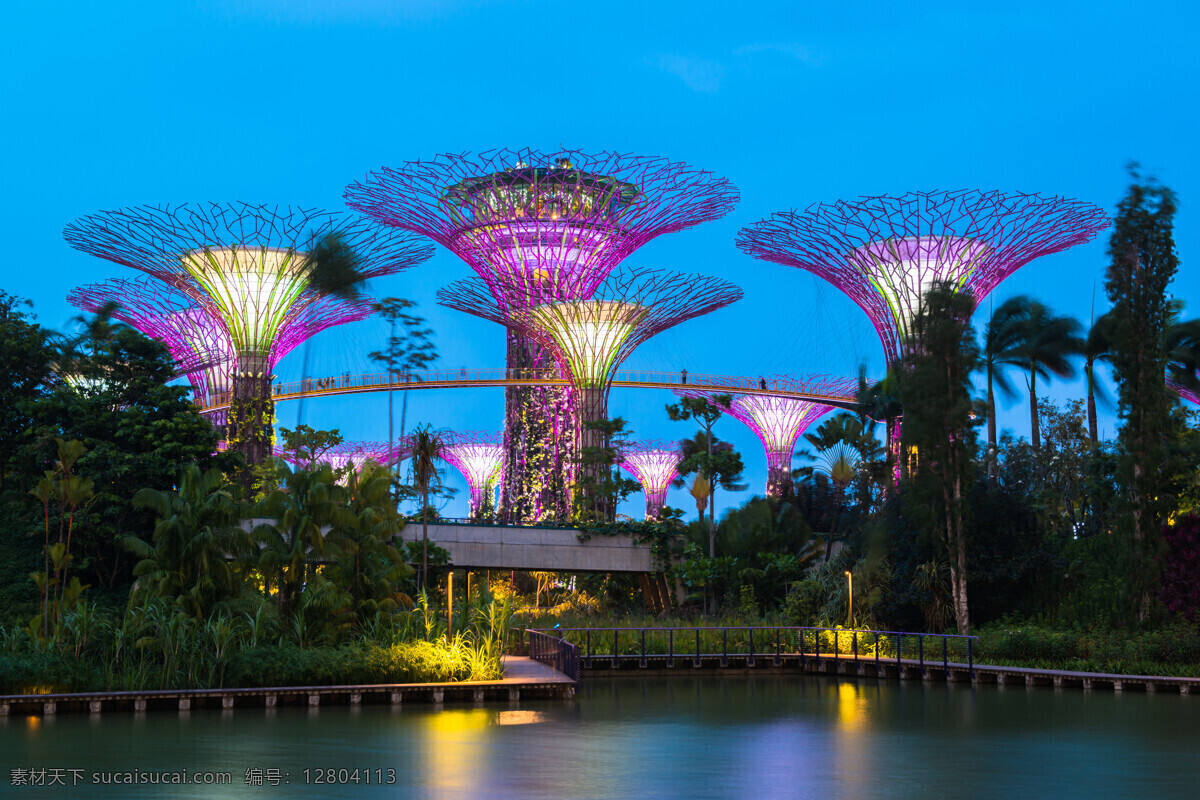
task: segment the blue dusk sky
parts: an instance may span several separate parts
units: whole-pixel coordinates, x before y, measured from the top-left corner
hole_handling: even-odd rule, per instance
[[[744,301],[653,338],[630,359],[629,367],[727,374],[854,374],[863,362],[873,376],[883,372],[882,350],[865,315],[835,289],[802,271],[750,259],[733,247],[737,230],[776,211],[860,195],[971,188],[1058,194],[1113,208],[1128,184],[1124,164],[1135,159],[1179,194],[1176,239],[1184,265],[1172,291],[1200,316],[1200,279],[1187,258],[1197,250],[1199,84],[1196,5],[1182,2],[908,3],[904,2],[604,3],[363,0],[209,0],[205,2],[18,3],[6,8],[0,143],[7,256],[1,289],[32,300],[41,323],[62,330],[76,313],[64,300],[70,287],[134,272],[72,250],[61,239],[62,226],[80,215],[131,205],[217,200],[343,209],[343,187],[372,170],[442,153],[508,147],[573,148],[666,156],[727,176],[741,189],[741,204],[722,220],[656,239],[626,263],[712,274],[743,286]],[[374,283],[375,294],[413,298],[436,330],[444,368],[500,366],[505,358],[501,328],[434,305],[436,289],[471,272],[441,248],[427,264]],[[1009,296],[1027,293],[1085,321],[1103,310],[1107,233],[1095,242],[1030,264],[997,288],[975,319]],[[411,392],[407,421],[455,429],[497,429],[503,416],[501,389]],[[348,439],[386,439],[386,396],[374,394],[305,402],[305,423],[339,428]],[[313,341],[313,375],[367,371],[382,331],[377,321],[328,330]],[[659,390],[614,390],[610,407],[643,437],[677,439],[693,432],[690,423],[669,423],[662,409],[674,396]],[[767,471],[760,443],[741,423],[728,418],[717,429],[745,454],[747,493],[717,495],[722,507],[762,491]],[[1002,409],[1002,426],[1029,435],[1024,394]],[[1047,394],[1059,401],[1083,395],[1079,381],[1053,383]],[[448,482],[463,489],[444,513],[465,514],[465,483],[451,468]],[[281,379],[299,377],[300,350],[278,367]],[[296,405],[279,406],[280,425],[295,425]],[[621,510],[640,516],[643,500],[637,494]],[[673,489],[669,504],[691,507],[685,492]],[[1101,418],[1106,435],[1115,429],[1111,408]]]

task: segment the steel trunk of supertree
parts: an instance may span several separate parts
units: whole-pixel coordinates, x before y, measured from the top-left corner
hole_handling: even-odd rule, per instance
[[[493,302],[504,313],[523,306],[529,293],[558,300],[586,300],[620,261],[654,237],[724,216],[738,200],[737,191],[728,181],[701,170],[663,159],[569,150],[553,152],[502,149],[471,155],[445,155],[395,168],[385,168],[346,188],[347,205],[380,221],[429,236],[462,258],[491,289]],[[506,388],[505,473],[500,512],[503,519],[519,522],[566,516],[569,510],[570,469],[578,457],[574,422],[564,426],[575,402],[565,387],[517,387]],[[544,374],[556,367],[551,353],[519,329],[508,333],[507,366],[514,377],[529,369]]]
[[[596,286],[588,299],[561,299],[551,287],[514,287],[499,281],[498,287],[509,302],[499,307],[495,300],[495,287],[475,278],[456,282],[438,292],[439,304],[500,323],[551,349],[562,375],[569,379],[577,408],[572,432],[581,452],[595,455],[606,445],[603,432],[587,424],[607,420],[607,396],[615,369],[643,342],[665,329],[720,308],[743,297],[740,289],[720,279],[657,271],[616,270]],[[599,497],[584,497],[571,504],[577,507],[590,506],[592,515],[609,518],[616,512]],[[590,458],[589,472],[575,482],[581,485],[597,485],[605,465]]]
[[[272,370],[280,358],[302,341],[327,327],[367,317],[372,309],[367,300],[320,295],[308,286],[314,265],[306,251],[333,234],[355,255],[360,278],[368,279],[400,271],[427,259],[433,251],[409,234],[377,226],[363,219],[335,212],[249,205],[211,203],[160,207],[147,206],[104,212],[78,219],[64,228],[64,239],[79,250],[146,272],[189,298],[224,328],[237,361],[231,374],[228,417],[229,447],[239,450],[248,466],[260,465],[272,451]],[[252,468],[243,474],[243,488],[251,489]]]
[[[804,211],[782,211],[741,230],[736,243],[742,251],[757,258],[803,269],[815,274],[847,294],[870,318],[881,340],[889,369],[912,349],[911,324],[919,310],[923,293],[936,283],[945,281],[958,290],[969,290],[976,306],[1004,279],[1032,260],[1090,241],[1110,223],[1102,208],[1082,201],[1032,194],[973,191],[911,192],[897,197],[869,196],[850,201],[814,204]],[[898,464],[899,419],[888,438],[894,466]]]
[[[677,469],[682,457],[678,445],[672,442],[633,442],[622,456],[621,466],[636,478],[642,486],[646,501],[645,520],[657,519],[665,503],[668,488],[677,475]]]

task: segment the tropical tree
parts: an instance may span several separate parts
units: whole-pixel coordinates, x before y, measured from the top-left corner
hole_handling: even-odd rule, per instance
[[[998,462],[995,388],[1007,398],[1015,397],[1015,392],[1004,371],[1004,367],[1017,364],[1017,350],[1025,335],[1031,299],[1024,295],[1011,298],[994,310],[985,328],[982,352],[982,361],[986,374],[987,433],[988,437],[987,465],[988,487],[994,490],[998,485]]]
[[[429,498],[431,489],[442,486],[441,472],[437,465],[443,458],[445,444],[440,431],[434,430],[429,424],[415,428],[411,436],[411,467],[414,485],[420,498],[422,521],[422,553],[421,586],[427,586],[428,560],[428,530]]]
[[[387,368],[391,385],[399,374],[410,379],[412,372],[425,369],[437,361],[439,355],[433,340],[434,331],[426,326],[426,319],[407,312],[416,306],[415,302],[403,298],[389,297],[374,303],[372,308],[389,322],[389,336],[385,350],[370,352],[369,358]],[[388,432],[389,448],[393,447],[395,442],[393,422],[393,390],[388,388]],[[399,428],[403,433],[405,429],[408,399],[408,394],[405,390]]]
[[[1109,360],[1111,355],[1112,319],[1110,315],[1106,314],[1094,320],[1083,342],[1084,370],[1087,383],[1087,411],[1089,438],[1092,450],[1097,450],[1099,446],[1096,400],[1098,393],[1101,398],[1105,397],[1101,385],[1097,383],[1095,370],[1098,363]]]
[[[681,478],[698,470],[703,472],[709,483],[709,520],[710,536],[709,549],[711,558],[715,550],[715,486],[721,482],[717,463],[718,455],[714,453],[716,441],[713,435],[713,427],[732,403],[732,396],[728,394],[716,394],[711,396],[681,397],[678,403],[666,405],[666,411],[671,421],[682,421],[693,420],[699,424],[702,430],[694,439],[682,442],[684,459],[677,470]],[[737,472],[740,480],[741,464],[739,456]],[[732,464],[728,463],[723,465],[728,469]]]
[[[252,535],[261,548],[255,562],[263,575],[275,582],[278,592],[278,605],[281,618],[290,618],[297,612],[312,558],[323,554],[325,547],[325,530],[333,526],[353,524],[351,513],[345,504],[346,490],[337,483],[332,467],[327,464],[320,464],[311,470],[283,468],[283,486],[271,491],[254,512],[267,520],[253,527]]]
[[[351,470],[346,479],[346,498],[349,514],[341,514],[339,524],[332,528],[327,538],[333,549],[333,563],[325,572],[330,581],[345,591],[360,624],[380,613],[390,613],[401,605],[411,605],[411,597],[402,590],[402,586],[415,572],[405,563],[403,554],[393,543],[405,525],[391,496],[391,474],[388,468],[369,461],[356,470]]]
[[[245,558],[253,552],[253,542],[247,529],[240,524],[244,510],[227,489],[221,471],[214,468],[203,473],[195,464],[185,467],[180,477],[178,490],[141,489],[133,498],[134,505],[152,511],[157,518],[150,543],[132,535],[122,540],[122,546],[140,560],[133,569],[138,581],[131,592],[131,598],[164,598],[198,621],[207,620],[216,607],[240,594],[241,580],[232,561]]]
[[[1173,401],[1165,390],[1165,372],[1168,365],[1165,337],[1172,311],[1166,292],[1180,265],[1172,233],[1177,200],[1171,190],[1152,179],[1143,179],[1134,164],[1130,169],[1132,183],[1118,207],[1108,249],[1111,262],[1107,270],[1105,287],[1112,305],[1112,367],[1118,386],[1118,415],[1123,422],[1119,434],[1118,478],[1123,487],[1121,525],[1128,540],[1131,563],[1127,583],[1131,610],[1139,621],[1146,619],[1155,578],[1155,560],[1161,528],[1173,506],[1165,465],[1169,456],[1167,444]]]
[[[969,628],[966,531],[969,519],[970,488],[974,472],[975,435],[972,425],[971,373],[980,363],[975,334],[970,323],[974,302],[969,292],[957,291],[951,285],[939,283],[928,291],[913,323],[916,345],[898,372],[901,401],[905,410],[902,445],[904,452],[911,455],[905,486],[906,510],[940,543],[949,563],[955,620],[959,633],[966,634]]]
[[[301,268],[306,273],[308,291],[320,296],[339,298],[348,301],[362,300],[361,291],[366,279],[362,267],[361,258],[346,240],[344,234],[338,231],[332,231],[311,243]],[[305,341],[303,357],[302,384],[308,380],[311,350],[311,337]],[[304,396],[302,392],[297,405],[297,427],[303,422]]]

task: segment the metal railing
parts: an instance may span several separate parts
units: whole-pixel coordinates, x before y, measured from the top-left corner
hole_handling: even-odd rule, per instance
[[[581,679],[581,663],[577,646],[565,639],[542,631],[528,630],[527,655],[534,660],[552,667],[571,678],[578,683]]]
[[[554,635],[574,643],[583,650],[580,662],[590,669],[594,660],[609,660],[612,667],[617,668],[622,661],[638,660],[639,667],[646,667],[650,658],[665,658],[667,667],[673,667],[677,658],[692,660],[693,666],[700,667],[703,660],[719,660],[720,667],[727,667],[732,657],[754,667],[757,658],[770,658],[775,666],[780,666],[784,658],[831,658],[835,660],[872,661],[878,666],[885,664],[916,667],[965,668],[974,677],[973,649],[978,637],[972,636],[833,628],[775,626],[735,626],[729,627],[645,628],[630,627],[553,629]],[[528,634],[545,635],[543,630],[529,629]]]
[[[377,391],[475,386],[534,385],[567,385],[568,381],[555,369],[508,369],[502,368],[428,370],[393,373],[344,374],[272,384],[271,396],[278,401],[302,397]],[[611,384],[621,387],[681,388],[753,394],[765,394],[812,400],[842,407],[854,407],[857,388],[856,379],[822,376],[790,377],[784,376],[754,377],[637,370],[616,370]],[[229,406],[229,392],[200,399],[204,411],[215,411]]]

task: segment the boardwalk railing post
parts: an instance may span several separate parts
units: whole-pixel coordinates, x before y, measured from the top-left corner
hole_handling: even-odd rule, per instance
[[[701,667],[700,646],[700,633],[699,628],[694,629],[695,635],[695,648],[694,667]]]
[[[613,644],[612,665],[614,669],[619,668],[619,652],[618,647],[619,629],[613,628]]]
[[[585,632],[587,665],[590,670],[592,664],[592,653],[590,639],[591,630],[589,627]]]
[[[854,660],[857,662],[858,658],[857,637],[857,630],[852,632],[852,651]]]
[[[668,668],[673,668],[674,664],[673,644],[674,632],[674,628],[669,628],[669,649],[667,663]]]
[[[923,660],[923,646],[924,634],[918,634],[919,648],[919,665],[922,670],[924,669]]]
[[[781,653],[780,630],[777,626],[776,631],[776,648],[774,664],[777,667],[781,665]]]
[[[902,649],[903,633],[898,633],[896,641],[896,650],[897,672],[898,677],[902,677]]]
[[[754,644],[753,635],[754,627],[749,627],[749,654],[747,662],[747,666],[752,667],[754,666]]]
[[[943,636],[943,664],[944,676],[947,681],[949,680],[948,663],[948,636]]]
[[[972,682],[974,682],[973,657],[973,652],[972,645],[974,636],[967,640],[969,675]]]
[[[647,667],[646,652],[645,627],[640,631],[641,637],[641,654],[638,667],[643,668]]]
[[[722,644],[721,667],[727,667],[728,663],[727,644],[727,638],[728,628],[722,628]]]

